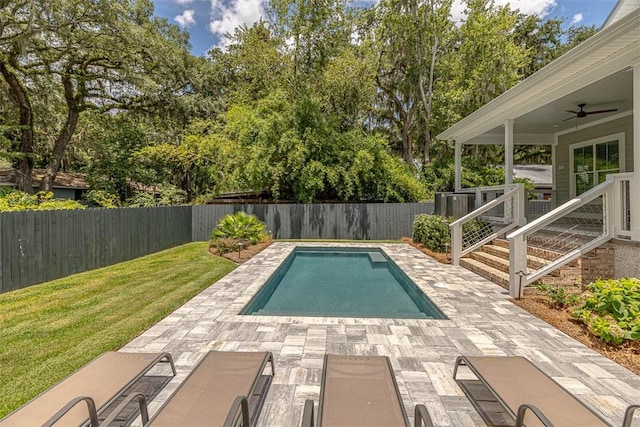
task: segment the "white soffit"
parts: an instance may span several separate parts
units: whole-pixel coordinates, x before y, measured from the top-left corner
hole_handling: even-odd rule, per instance
[[[507,119],[515,119],[516,131],[519,117],[564,97],[568,99],[583,88],[617,72],[627,74],[623,71],[640,59],[640,8],[632,12],[590,38],[564,55],[438,135],[439,139],[451,139],[461,142],[466,142],[484,133],[502,126]],[[570,103],[553,114],[566,114],[565,109],[576,109],[576,105]],[[611,103],[625,101],[620,99],[611,99]],[[627,98],[631,92],[630,87],[626,92]],[[590,104],[593,102],[581,100]]]

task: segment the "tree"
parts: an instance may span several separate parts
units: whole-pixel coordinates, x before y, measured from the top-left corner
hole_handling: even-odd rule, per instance
[[[46,174],[40,185],[42,190],[49,191],[69,142],[76,130],[81,113],[90,109],[104,111],[137,107],[148,109],[171,100],[186,84],[178,78],[186,67],[180,65],[186,58],[187,35],[163,21],[152,17],[152,3],[148,0],[61,0],[53,2],[41,0],[12,2],[6,1],[1,2],[2,25],[0,29],[0,73],[10,90],[19,118],[16,129],[21,133],[15,136],[19,142],[20,178],[18,185],[24,191],[32,191],[31,172],[35,155],[48,158]],[[34,103],[45,102],[49,95],[39,90],[44,86],[55,89],[64,103],[66,116],[56,133],[52,146],[45,152],[35,153],[34,123],[39,119],[34,116]]]
[[[133,183],[143,181],[140,176],[141,172],[135,155],[136,151],[145,147],[148,143],[144,128],[125,116],[121,116],[102,118],[92,133],[91,156],[91,162],[87,170],[88,181],[92,190],[101,190],[109,194],[116,195],[120,201],[124,201],[132,196],[134,192]]]
[[[415,140],[421,136],[423,141],[421,149],[423,163],[429,163],[429,148],[433,133],[434,110],[438,108],[436,104],[436,80],[445,76],[441,61],[451,42],[453,24],[449,17],[452,2],[448,0],[390,0],[380,3],[375,12],[378,16],[378,24],[373,35],[378,53],[378,64],[377,83],[380,90],[380,98],[383,109],[382,121],[389,121],[396,128],[402,143],[402,155],[407,165],[414,166]]]
[[[283,40],[287,40],[293,68],[292,73],[292,90],[306,93],[315,86],[317,79],[331,60],[336,57],[343,48],[348,45],[353,28],[353,19],[351,11],[347,9],[345,0],[270,0],[269,5],[269,13],[271,24],[276,36]]]
[[[266,22],[261,20],[248,27],[244,25],[236,28],[234,35],[230,37],[231,41],[226,56],[229,77],[227,83],[227,89],[231,92],[230,101],[235,102],[244,102],[251,103],[268,96],[269,93],[285,86],[285,82],[290,78],[291,65],[287,56],[282,52],[283,42],[272,34]]]
[[[341,130],[339,121],[322,111],[322,104],[317,100],[310,98],[291,99],[281,90],[258,102],[255,108],[237,105],[231,108],[226,117],[225,136],[231,144],[232,164],[229,169],[233,171],[231,180],[242,189],[268,190],[275,199],[294,200],[307,203],[319,200],[354,200],[417,201],[424,197],[424,188],[408,169],[387,153],[385,142],[381,137],[367,134],[361,129]]]
[[[136,162],[154,175],[155,179],[146,182],[150,184],[156,184],[166,182],[182,190],[190,202],[199,196],[218,193],[224,184],[224,177],[228,174],[227,163],[231,155],[230,150],[225,140],[217,131],[217,125],[210,121],[194,120],[187,128],[178,144],[162,143],[143,147],[135,153]]]

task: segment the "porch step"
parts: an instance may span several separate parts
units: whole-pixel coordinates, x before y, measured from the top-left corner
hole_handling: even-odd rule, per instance
[[[478,250],[467,255],[460,260],[460,265],[482,276],[503,287],[508,287],[509,277],[509,246],[507,240],[497,239],[489,244],[485,245]],[[552,272],[540,280],[545,283],[563,283],[574,281],[576,277],[580,277],[581,265],[580,258]],[[558,258],[563,255],[558,252],[534,246],[528,246],[527,263],[529,269],[533,270],[537,270],[546,265],[551,261]]]
[[[460,260],[460,265],[465,268],[507,289],[509,286],[509,274],[487,265],[477,260],[470,258],[464,258]]]
[[[527,251],[529,261],[527,266],[536,269],[550,261],[557,259],[562,256],[562,253],[557,251],[547,249],[537,246],[532,242],[528,242]],[[500,248],[491,253],[498,256],[498,250],[500,254],[508,259],[508,254],[509,244],[508,240],[502,239],[495,239],[491,245],[498,248]],[[566,265],[572,267],[576,267],[580,264],[575,260]]]
[[[475,252],[471,254],[472,258],[475,254],[476,258],[480,254],[486,254],[501,258],[503,260],[507,262],[505,263],[501,262],[499,267],[494,260],[485,263],[502,270],[508,273],[509,263],[509,249],[504,247],[493,244],[489,245],[484,245],[481,252]],[[538,269],[547,264],[549,259],[541,256],[536,256],[537,251],[534,249],[527,255],[527,264],[530,269]],[[483,258],[483,255],[479,256]]]
[[[499,256],[494,255],[486,251],[487,247],[483,247],[483,250],[470,253],[469,257],[485,265],[508,274],[509,270],[509,260]]]

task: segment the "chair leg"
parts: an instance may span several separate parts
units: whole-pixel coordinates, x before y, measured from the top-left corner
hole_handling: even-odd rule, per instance
[[[314,419],[314,400],[306,400],[304,408],[303,417],[301,427],[314,427],[315,422]]]
[[[433,423],[426,407],[422,404],[418,404],[415,408],[414,427],[434,427]]]
[[[635,410],[640,409],[640,405],[631,405],[626,409],[624,419],[622,426],[623,427],[631,427],[631,425],[633,418]]]

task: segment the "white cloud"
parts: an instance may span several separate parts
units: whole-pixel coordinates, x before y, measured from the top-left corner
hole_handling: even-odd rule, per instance
[[[582,13],[578,13],[574,15],[571,21],[571,25],[573,25],[582,22],[583,18],[583,14]]]
[[[530,15],[535,15],[543,18],[549,14],[550,12],[557,4],[556,0],[495,0],[495,5],[502,6],[509,4],[512,10],[519,9],[522,13]],[[451,14],[455,21],[460,21],[464,16],[463,12],[464,12],[466,4],[463,4],[463,0],[454,0],[452,8]]]
[[[184,28],[189,27],[195,25],[196,21],[195,22],[194,15],[195,11],[193,10],[185,10],[181,15],[177,15],[174,19],[178,24],[180,27]]]
[[[194,0],[174,0],[174,2],[180,5],[186,5],[192,2]]]
[[[230,0],[224,4],[220,1],[216,0],[211,0],[211,6],[212,10],[211,15],[212,19],[209,25],[209,31],[218,36],[220,41],[219,46],[226,46],[230,40],[223,36],[227,33],[233,34],[235,28],[245,24],[249,26],[260,19],[264,14],[264,5],[263,0]]]

